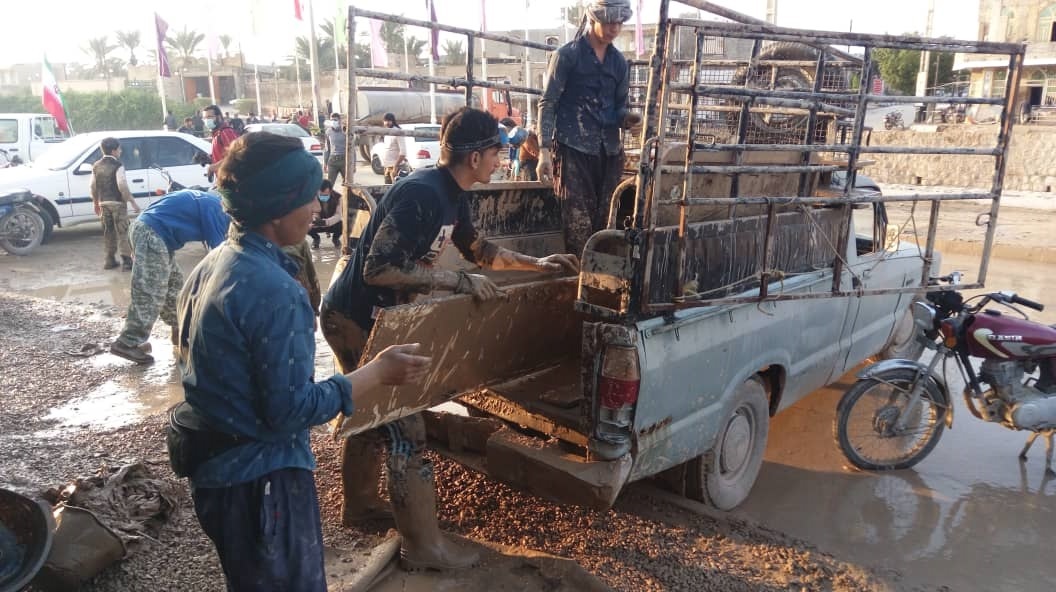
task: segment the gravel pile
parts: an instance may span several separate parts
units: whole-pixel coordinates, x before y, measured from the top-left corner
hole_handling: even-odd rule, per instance
[[[631,486],[612,511],[600,512],[556,505],[511,489],[443,459],[436,459],[442,528],[473,538],[536,549],[574,559],[617,590],[826,591],[914,590],[900,583],[897,574],[878,574],[844,563],[782,535],[754,525],[692,513],[645,486]],[[96,473],[97,469],[143,461],[159,476],[172,478],[164,447],[164,416],[156,415],[111,431],[56,430],[55,420],[45,419],[49,410],[76,398],[122,372],[137,372],[130,367],[100,369],[87,359],[66,354],[86,343],[107,343],[120,327],[112,307],[86,307],[0,293],[0,391],[3,395],[3,411],[0,415],[0,486],[32,494]],[[90,591],[167,590],[222,591],[223,580],[213,548],[196,523],[188,494],[176,516],[161,530],[157,542],[145,544],[137,553],[109,568],[82,589]],[[321,428],[312,433],[320,467],[317,476],[326,543],[341,548],[371,547],[385,536],[386,525],[366,530],[340,528],[339,446]]]

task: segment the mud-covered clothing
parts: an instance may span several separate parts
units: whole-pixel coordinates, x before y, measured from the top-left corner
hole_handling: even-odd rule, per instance
[[[554,141],[563,146],[588,154],[618,155],[622,150],[621,137],[621,125],[628,112],[629,67],[623,55],[610,44],[606,49],[604,61],[599,61],[587,38],[583,35],[559,48],[551,58],[544,95],[540,101],[540,128],[539,139],[543,147],[549,148]]]
[[[207,255],[190,275],[178,300],[178,318],[181,343],[179,366],[187,402],[208,424],[251,440],[202,463],[191,477],[193,487],[223,487],[250,482],[276,470],[294,468],[312,470],[316,467],[308,436],[308,428],[327,422],[340,412],[351,414],[353,406],[350,380],[338,373],[320,382],[311,381],[315,370],[315,315],[304,289],[294,280],[298,265],[275,244],[252,231],[231,238]]]
[[[366,278],[386,267],[409,270],[418,265],[430,266],[440,255],[449,243],[453,243],[467,261],[479,263],[472,247],[479,238],[472,221],[468,198],[446,167],[430,167],[416,171],[392,187],[380,201],[350,259],[323,299],[329,309],[341,312],[368,332],[372,329],[376,314],[380,309],[408,302],[411,294],[387,287],[370,285]]]
[[[612,195],[620,181],[624,164],[624,155],[622,151],[614,155],[599,154],[589,155],[558,144],[553,158],[555,191],[561,202],[562,223],[567,251],[581,257],[586,242],[592,234],[606,227],[609,214]]]
[[[132,197],[128,189],[124,166],[118,159],[111,155],[104,155],[92,165],[92,176],[90,182],[90,194],[93,200],[100,203],[115,202],[124,202]]]
[[[198,521],[217,549],[229,592],[287,591],[310,592],[323,592],[327,590],[325,574],[321,520],[314,477],[311,471],[302,469],[281,469],[241,484],[219,488],[192,487],[191,492]]]
[[[170,326],[176,327],[176,301],[183,284],[183,275],[175,259],[175,253],[168,248],[160,236],[139,217],[131,223],[130,234],[134,263],[132,270],[130,301],[123,330],[116,340],[127,346],[136,347],[148,341],[154,324],[159,317]]]
[[[211,157],[213,163],[220,163],[226,154],[231,144],[238,139],[239,135],[226,121],[217,126],[212,132],[211,136],[212,140]]]
[[[113,260],[117,251],[124,257],[130,257],[133,252],[129,241],[129,222],[127,212],[127,203],[123,201],[118,202],[107,201],[100,204],[100,214],[103,230],[105,261]]]
[[[318,278],[311,252],[309,241],[305,239],[296,245],[282,247],[283,251],[298,265],[299,270],[295,278],[300,285],[306,290],[311,306],[317,315],[321,302],[321,292]]]
[[[226,238],[230,219],[222,207],[220,198],[216,195],[201,191],[186,189],[169,194],[146,208],[139,216],[140,220],[152,228],[163,241],[170,251],[175,251],[181,248],[188,242],[203,242],[211,249],[220,245]]]

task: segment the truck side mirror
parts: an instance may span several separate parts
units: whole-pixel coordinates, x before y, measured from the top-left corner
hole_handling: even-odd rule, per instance
[[[93,172],[91,163],[84,162],[79,165],[73,172],[74,175],[89,175]]]

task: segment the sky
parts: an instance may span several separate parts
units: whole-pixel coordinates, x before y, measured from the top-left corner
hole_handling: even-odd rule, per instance
[[[88,39],[107,34],[113,44],[117,30],[140,30],[142,43],[137,55],[141,60],[154,45],[153,13],[158,12],[169,24],[170,32],[187,27],[202,33],[229,34],[241,43],[248,59],[263,63],[286,63],[293,50],[295,37],[307,34],[307,3],[311,1],[317,23],[334,16],[349,0],[305,0],[305,22],[294,20],[294,0],[57,0],[37,1],[1,0],[5,16],[5,32],[0,38],[0,68],[19,63],[37,63],[46,51],[50,63],[92,62],[85,50]],[[790,27],[893,34],[926,30],[928,0],[887,0],[883,2],[855,0],[778,0],[778,25]],[[520,6],[521,0],[435,0],[439,22],[474,29],[480,28],[480,5],[484,3],[488,30],[559,27],[562,6],[574,4],[576,0],[526,0],[527,8]],[[978,3],[974,0],[935,0],[934,35],[974,40],[978,27]],[[358,0],[356,7],[427,20],[425,0]],[[715,3],[761,19],[765,17],[766,0],[715,0]],[[643,23],[656,22],[660,0],[642,0]],[[696,11],[691,7],[673,1],[671,15]],[[407,33],[424,39],[426,32],[410,28]],[[119,48],[114,55],[122,56],[128,52]],[[356,27],[361,31],[366,29],[365,23]]]

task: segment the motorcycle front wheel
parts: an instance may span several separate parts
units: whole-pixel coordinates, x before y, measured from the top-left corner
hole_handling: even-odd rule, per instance
[[[888,470],[909,468],[923,460],[936,446],[944,430],[948,403],[942,391],[930,380],[925,381],[925,386],[916,404],[908,409],[909,396],[918,372],[902,368],[888,371],[870,378],[858,380],[843,396],[838,405],[834,428],[834,436],[843,454],[855,467],[865,470]],[[899,418],[905,418],[902,427],[898,427]]]

